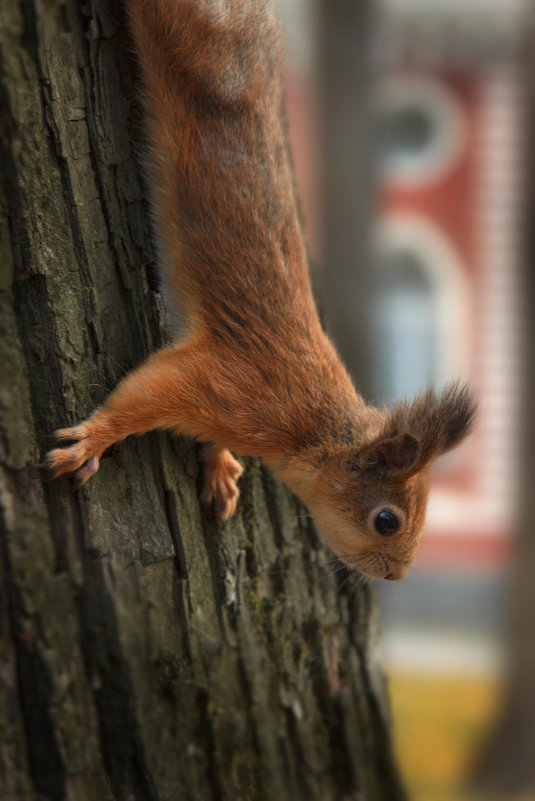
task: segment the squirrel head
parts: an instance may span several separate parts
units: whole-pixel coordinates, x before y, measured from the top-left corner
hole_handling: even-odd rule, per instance
[[[351,446],[324,454],[320,464],[309,470],[307,485],[298,488],[326,541],[341,560],[369,576],[398,580],[407,573],[423,531],[428,490],[428,469],[434,459],[457,445],[469,433],[477,407],[468,388],[451,385],[439,395],[430,389],[410,403],[403,402],[382,413],[382,420],[366,440],[357,446]]]

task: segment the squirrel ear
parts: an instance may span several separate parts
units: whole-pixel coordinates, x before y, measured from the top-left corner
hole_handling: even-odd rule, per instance
[[[439,395],[431,389],[418,396],[410,403],[403,402],[396,404],[390,413],[390,420],[386,427],[392,431],[401,430],[410,431],[416,438],[419,443],[421,452],[421,461],[428,462],[457,445],[470,432],[476,413],[476,402],[468,386],[448,385]]]
[[[385,476],[405,478],[425,468],[433,459],[457,445],[470,431],[476,412],[476,403],[469,387],[453,384],[448,386],[438,395],[432,388],[419,395],[411,403],[402,401],[386,412],[382,431],[375,439],[352,454],[347,462],[347,469],[351,474],[367,471]]]
[[[407,433],[401,433],[395,436],[386,438],[382,437],[375,440],[360,451],[348,464],[348,470],[352,472],[363,471],[377,471],[383,473],[408,475],[417,463],[420,451],[419,443],[415,437]]]

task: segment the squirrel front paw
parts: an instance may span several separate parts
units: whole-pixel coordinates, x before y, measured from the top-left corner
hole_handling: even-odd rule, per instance
[[[55,432],[55,436],[60,442],[73,440],[75,444],[65,448],[53,449],[45,455],[44,466],[54,478],[68,472],[74,472],[77,486],[81,486],[99,469],[99,459],[103,449],[99,437],[94,434],[90,422],[86,422],[74,427],[62,429]]]
[[[207,443],[201,447],[200,456],[203,463],[203,486],[199,497],[206,508],[212,507],[221,529],[223,529],[230,518],[235,512],[239,495],[237,481],[244,470],[228,449],[222,448],[211,443]]]

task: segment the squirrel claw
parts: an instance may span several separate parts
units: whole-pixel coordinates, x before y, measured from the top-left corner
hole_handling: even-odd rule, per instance
[[[55,437],[61,442],[70,440],[75,442],[72,446],[53,449],[46,454],[43,465],[54,478],[68,472],[75,473],[76,488],[82,486],[99,468],[99,455],[86,424],[82,424],[73,428],[61,429],[55,432]]]
[[[206,508],[213,508],[221,532],[236,510],[239,493],[237,482],[244,469],[228,450],[212,444],[205,444],[201,450],[201,458],[204,463],[203,488],[200,496],[200,500]]]
[[[79,489],[92,475],[98,471],[99,465],[99,458],[96,456],[91,456],[82,467],[77,470],[75,474],[75,488]]]

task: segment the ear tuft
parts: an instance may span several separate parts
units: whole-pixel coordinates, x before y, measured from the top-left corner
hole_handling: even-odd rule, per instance
[[[416,397],[412,403],[402,403],[395,406],[390,413],[390,420],[387,427],[392,431],[406,431],[412,433],[420,443],[422,451],[422,459],[427,462],[456,446],[466,437],[472,428],[476,413],[477,405],[470,389],[467,385],[450,384],[439,395],[432,389]]]
[[[461,386],[455,384],[447,387],[438,399],[438,412],[442,427],[443,442],[441,452],[447,451],[459,444],[471,431],[476,417],[477,405],[474,396],[467,385]]]

